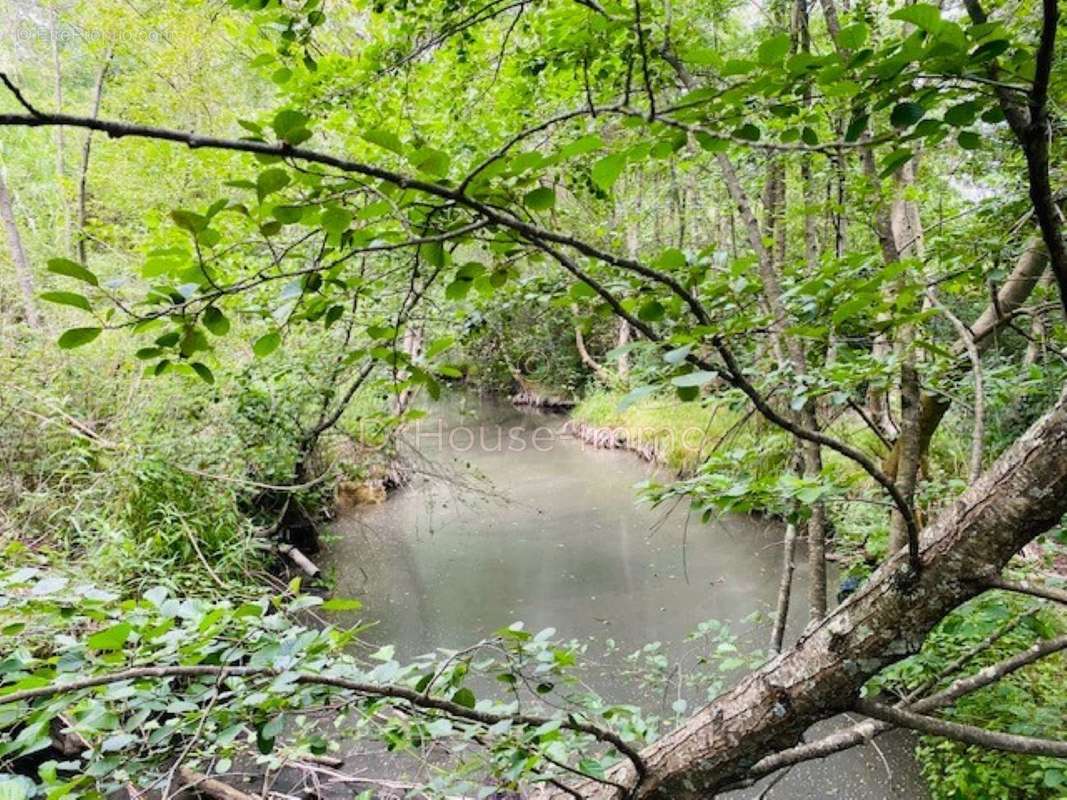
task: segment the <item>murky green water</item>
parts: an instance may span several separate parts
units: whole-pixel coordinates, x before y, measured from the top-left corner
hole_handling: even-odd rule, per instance
[[[498,402],[465,397],[438,408],[409,435],[417,473],[414,482],[381,505],[356,510],[337,520],[321,562],[336,575],[338,595],[363,598],[365,617],[379,621],[370,638],[395,644],[399,660],[440,647],[462,648],[519,619],[530,629],[556,627],[559,637],[588,640],[596,653],[608,639],[615,641],[618,667],[599,670],[589,679],[600,693],[662,713],[678,692],[648,692],[628,674],[621,656],[657,640],[672,657],[683,659],[692,648],[683,639],[704,620],[718,619],[755,647],[766,647],[770,620],[751,620],[753,612],[771,613],[777,592],[781,530],[776,523],[748,517],[730,517],[704,526],[681,509],[653,509],[637,504],[634,485],[655,475],[655,469],[628,453],[595,449],[561,433],[564,420],[557,416],[522,412]],[[769,798],[878,800],[927,797],[906,737],[886,736],[870,747],[799,767],[771,791]],[[805,570],[799,567],[789,627],[796,634],[804,622]],[[696,690],[688,692],[691,703],[701,701]],[[735,796],[757,796],[758,788]]]

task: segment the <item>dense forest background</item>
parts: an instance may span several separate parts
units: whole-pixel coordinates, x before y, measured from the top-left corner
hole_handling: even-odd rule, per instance
[[[217,777],[335,758],[342,738],[435,756],[422,795],[695,797],[737,787],[824,752],[799,737],[812,722],[852,708],[874,719],[825,747],[858,746],[893,725],[919,730],[922,769],[934,798],[1067,797],[1064,578],[1067,251],[1063,244],[1063,26],[1055,0],[978,4],[562,0],[378,0],[371,2],[4,0],[0,95],[0,463],[0,798],[171,794],[183,785],[218,793]],[[580,692],[581,659],[568,642],[512,628],[473,648],[399,665],[387,647],[369,655],[330,615],[358,610],[359,599],[334,597],[313,563],[323,522],[339,504],[379,502],[416,467],[403,457],[402,435],[444,394],[463,390],[565,408],[578,435],[632,449],[664,467],[634,498],[662,507],[681,501],[704,523],[723,512],[768,515],[784,522],[782,590],[769,647],[728,664],[731,688],[702,711],[655,717]],[[811,591],[802,598],[790,583],[799,540],[805,542]],[[788,605],[805,607],[812,624],[798,640],[783,639]],[[515,696],[476,697],[473,675],[490,675]],[[324,709],[347,723],[323,726]]]

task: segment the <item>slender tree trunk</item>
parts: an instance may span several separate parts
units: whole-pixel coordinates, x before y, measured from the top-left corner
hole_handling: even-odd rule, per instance
[[[895,345],[901,366],[899,401],[900,413],[900,429],[898,439],[900,451],[896,482],[909,506],[913,506],[918,483],[922,456],[920,414],[920,382],[913,345],[914,333],[913,325],[904,325],[899,329]],[[895,248],[899,258],[922,258],[924,253],[924,238],[917,204],[906,197],[916,178],[917,159],[912,159],[895,174],[896,196],[890,209],[890,221]],[[907,523],[898,510],[894,509],[891,516],[889,551],[894,553],[905,547],[908,541]]]
[[[87,184],[93,132],[89,129],[86,133],[83,145],[79,177],[77,209],[77,250],[78,260],[85,265],[87,259],[85,226],[87,213]],[[103,88],[112,57],[110,48],[105,56],[104,61],[98,73],[95,84],[92,105],[92,118],[96,119],[99,115],[102,100]]]
[[[807,373],[806,356],[803,343],[797,336],[785,335],[790,316],[784,304],[780,277],[774,252],[764,245],[762,233],[732,162],[725,154],[719,153],[716,157],[731,196],[749,235],[749,244],[756,254],[763,286],[763,295],[771,315],[771,339],[777,351],[784,354],[798,379]],[[809,571],[809,606],[812,619],[819,619],[825,616],[827,588],[825,557],[825,513],[821,503],[812,506],[808,527]],[[810,479],[816,479],[822,470],[821,452],[818,444],[805,441],[800,444],[804,465],[804,476]],[[809,401],[797,415],[798,422],[810,430],[817,429],[817,420],[813,405]]]
[[[65,137],[63,125],[55,128],[55,152],[57,183],[59,191],[60,212],[63,218],[63,233],[66,252],[71,252],[71,222],[64,183],[65,177]],[[61,62],[59,44],[58,13],[53,7],[49,14],[49,28],[54,71],[54,99],[56,113],[63,113],[63,95]]]
[[[771,652],[775,654],[781,653],[791,600],[792,582],[795,569],[796,529],[795,525],[791,523],[786,526],[785,536],[783,544],[783,562],[776,607],[775,617],[770,646]]]
[[[639,249],[639,223],[642,204],[640,191],[637,191],[635,203],[635,218],[627,219],[620,224],[625,224],[625,244],[628,257],[634,260],[638,259]],[[619,318],[618,322],[617,347],[622,348],[631,341],[632,333],[629,323],[624,319]],[[617,358],[617,371],[620,379],[624,381],[628,378],[630,370],[630,362],[629,355],[623,351]]]
[[[424,330],[422,324],[411,323],[404,331],[400,349],[411,358],[412,363],[421,355],[424,341]],[[415,388],[409,387],[400,391],[394,402],[394,413],[398,416],[405,413],[415,393]],[[406,380],[408,372],[404,371],[396,377],[400,380]]]
[[[0,170],[0,220],[3,224],[16,276],[23,298],[24,318],[29,326],[36,329],[41,328],[41,321],[37,311],[33,276],[24,249],[14,213],[13,204],[2,170]]]
[[[626,346],[631,340],[631,331],[629,323],[625,319],[620,319],[618,323],[617,347],[621,348]],[[618,357],[617,362],[617,369],[620,379],[624,381],[628,378],[630,369],[629,356],[627,352],[621,352]]]
[[[594,359],[588,351],[585,342],[579,315],[579,307],[573,303],[571,309],[575,319],[574,331],[576,348],[582,362],[587,366],[599,377],[606,382],[610,383],[613,380],[610,371]]]

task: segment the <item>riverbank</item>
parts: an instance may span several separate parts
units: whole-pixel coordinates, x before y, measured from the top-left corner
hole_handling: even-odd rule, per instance
[[[624,394],[603,390],[586,395],[571,411],[566,430],[588,444],[605,449],[623,449],[633,452],[643,459],[666,467],[683,476],[693,474],[712,450],[727,440],[735,441],[750,435],[745,417],[731,408],[721,406],[711,407],[696,403],[684,403],[660,397],[643,398],[623,408]]]

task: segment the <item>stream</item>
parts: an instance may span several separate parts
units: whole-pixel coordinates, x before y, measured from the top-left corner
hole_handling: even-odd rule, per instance
[[[692,709],[704,699],[694,687],[651,692],[639,681],[625,656],[652,642],[661,642],[659,652],[683,664],[694,645],[685,638],[707,619],[728,625],[741,651],[767,648],[781,565],[781,525],[758,517],[726,516],[703,525],[683,507],[654,509],[640,502],[634,485],[657,475],[657,469],[625,451],[597,449],[561,432],[564,416],[519,410],[500,401],[460,395],[438,405],[408,432],[405,454],[415,464],[415,480],[379,505],[355,508],[334,520],[319,562],[336,579],[336,595],[364,600],[363,618],[378,622],[364,637],[375,643],[393,643],[400,662],[439,647],[462,648],[518,620],[533,632],[552,626],[558,638],[584,640],[593,652],[606,652],[606,664],[589,675],[588,681],[602,696],[643,706],[647,712],[669,716],[672,700],[686,699]],[[768,800],[838,798],[876,800],[929,797],[912,755],[913,737],[896,732],[877,738],[876,744],[796,767],[767,794]],[[806,615],[806,556],[800,547],[786,644],[802,630]],[[849,721],[842,718],[817,725],[810,738]],[[723,796],[756,798],[765,784]]]

